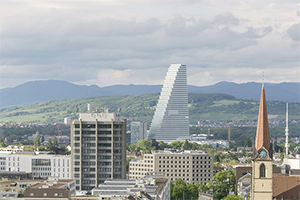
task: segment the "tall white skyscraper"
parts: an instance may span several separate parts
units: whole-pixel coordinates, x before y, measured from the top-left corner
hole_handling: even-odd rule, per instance
[[[187,80],[187,71],[185,65],[177,64],[172,64],[168,70],[158,102],[156,110],[151,124],[150,131],[148,137],[149,139],[164,140],[170,141],[175,140],[178,138],[185,138],[189,137],[189,120],[188,103]]]

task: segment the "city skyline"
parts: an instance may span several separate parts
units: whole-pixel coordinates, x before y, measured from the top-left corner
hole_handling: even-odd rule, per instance
[[[70,1],[66,2],[56,1],[46,1],[38,2],[30,0],[20,2],[13,0],[0,2],[1,9],[0,18],[1,29],[0,34],[0,72],[0,89],[19,85],[29,81],[56,79],[82,85],[96,84],[100,87],[119,84],[136,84],[157,85],[163,83],[165,66],[175,63],[184,63],[189,66],[188,75],[188,85],[194,85],[198,86],[211,85],[221,81],[228,81],[237,83],[254,82],[260,82],[264,71],[266,81],[271,83],[288,82],[299,82],[300,78],[299,37],[300,22],[300,10],[298,1],[280,2],[282,1],[264,2],[258,1],[244,2],[228,1],[224,2],[208,1],[171,1],[136,1]]]

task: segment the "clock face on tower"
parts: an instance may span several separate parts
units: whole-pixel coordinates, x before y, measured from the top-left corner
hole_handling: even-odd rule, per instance
[[[261,158],[265,158],[267,156],[267,152],[263,149],[259,152],[259,154]]]

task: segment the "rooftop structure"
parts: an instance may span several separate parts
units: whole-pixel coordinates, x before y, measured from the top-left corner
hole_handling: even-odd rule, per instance
[[[36,182],[37,183],[33,184],[25,189],[24,195],[25,199],[38,199],[36,198],[45,199],[70,199],[71,195],[75,195],[75,181],[73,180],[60,180],[56,178],[50,178],[46,181]]]
[[[156,178],[151,175],[149,175],[137,180],[127,180],[129,179],[122,180],[118,179],[112,180],[107,180],[103,183],[98,186],[100,187],[92,189],[92,195],[99,196],[100,199],[104,199],[108,198],[113,199],[113,198],[118,199],[126,199],[130,196],[136,196],[141,191],[148,199],[166,200],[170,199],[170,180],[165,178]]]
[[[162,140],[167,141],[171,141],[179,139],[185,139],[189,137],[189,121],[188,102],[187,83],[187,79],[186,66],[179,64],[172,64],[169,68],[166,76],[153,118],[151,125],[150,130],[148,137],[150,139]]]

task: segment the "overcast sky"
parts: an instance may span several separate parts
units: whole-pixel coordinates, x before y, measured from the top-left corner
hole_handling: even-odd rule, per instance
[[[0,0],[0,88],[12,87],[29,81],[54,79],[59,80],[64,80],[77,84],[105,86],[119,84],[162,84],[168,68],[170,64],[180,63],[187,65],[188,75],[188,84],[201,86],[214,84],[220,81],[230,81],[238,83],[251,82],[260,82],[264,71],[266,82],[300,82],[300,4],[299,0],[284,1],[280,0],[166,0],[142,0],[138,1],[124,0],[83,0],[79,1],[57,0]]]

